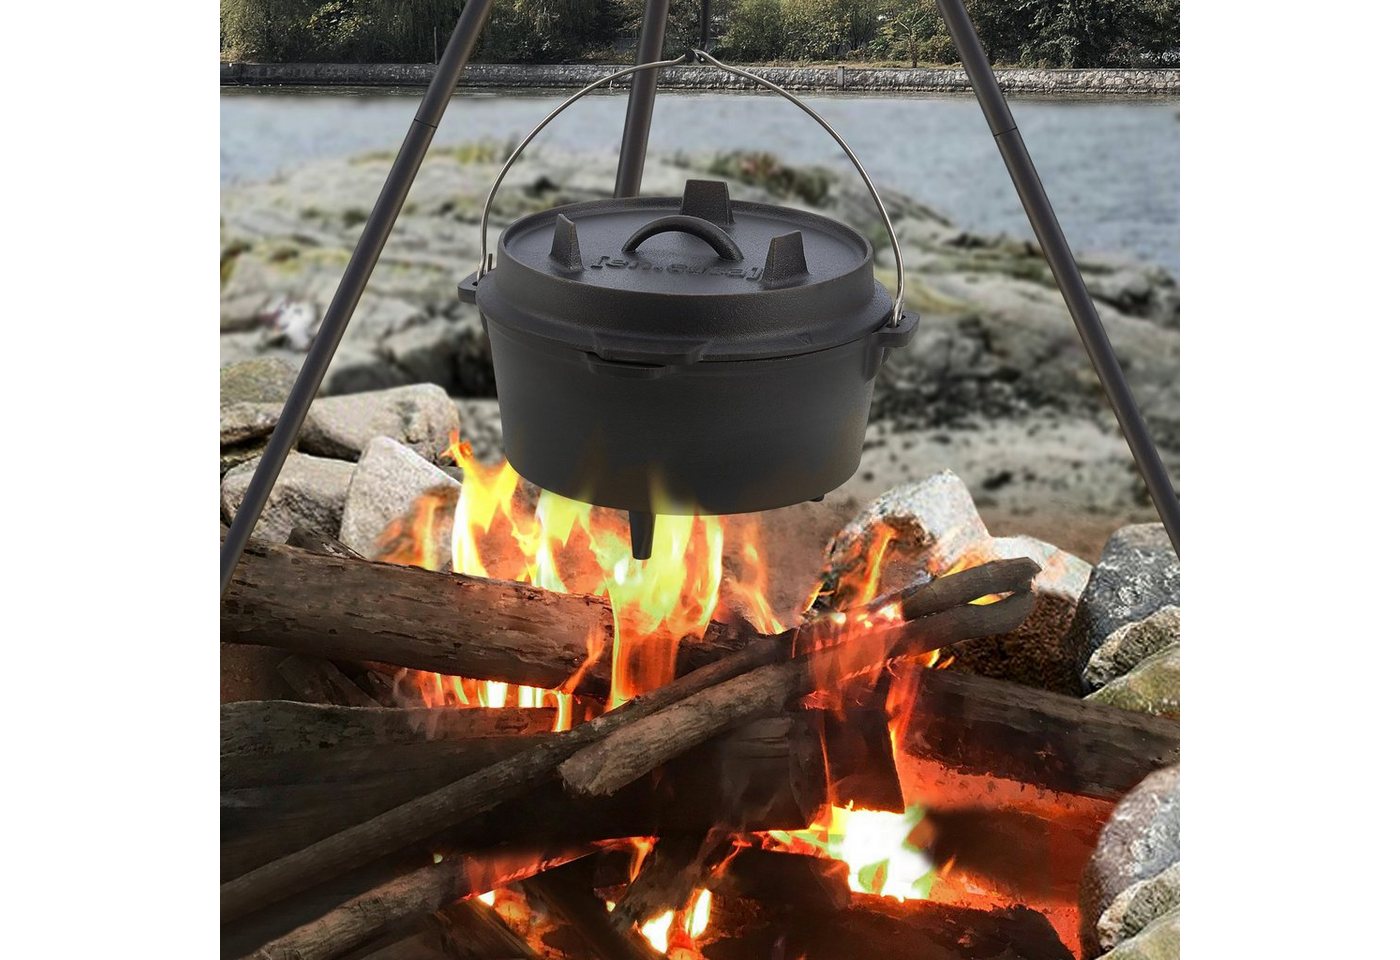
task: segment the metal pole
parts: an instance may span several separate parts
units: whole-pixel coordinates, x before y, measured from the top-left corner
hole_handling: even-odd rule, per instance
[[[658,69],[651,69],[634,73],[631,84],[614,191],[616,197],[636,197],[640,190],[658,79]],[[639,33],[635,64],[643,64],[661,60],[670,0],[647,0]]]
[[[990,64],[962,0],[937,0],[938,6],[1042,250],[1048,262],[1100,382],[1106,394],[1170,540],[1179,554],[1179,499],[1120,366],[1106,332]]]
[[[221,594],[226,588],[295,440],[393,227],[447,105],[489,15],[493,0],[469,0],[442,52],[442,58],[397,155],[299,373],[276,426],[232,522],[221,549]]]
[[[701,0],[699,15],[700,22],[699,36],[697,46],[702,51],[708,51],[710,45],[711,5],[710,0]]]

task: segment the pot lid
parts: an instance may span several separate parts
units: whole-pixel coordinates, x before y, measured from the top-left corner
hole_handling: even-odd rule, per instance
[[[501,233],[494,267],[481,279],[472,276],[458,287],[463,300],[478,303],[485,319],[588,351],[610,360],[668,364],[715,360],[756,359],[812,352],[850,342],[878,330],[891,319],[892,299],[873,276],[873,251],[867,239],[848,226],[822,216],[771,204],[731,201],[723,181],[690,180],[683,197],[606,199],[563,206],[519,219]]]

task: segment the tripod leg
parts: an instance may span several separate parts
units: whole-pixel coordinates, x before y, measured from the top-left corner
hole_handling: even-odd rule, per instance
[[[490,12],[493,0],[469,0],[446,44],[437,69],[397,155],[299,373],[281,415],[221,547],[221,594],[226,588],[317,393],[334,354],[393,227],[447,105]]]
[[[637,72],[632,78],[614,191],[616,197],[637,197],[640,189],[658,81],[658,69]],[[639,33],[636,64],[653,62],[661,59],[669,8],[669,0],[647,0]]]
[[[1179,553],[1179,499],[1120,366],[1085,283],[994,74],[963,0],[936,1],[1042,250],[1054,276],[1170,540]]]

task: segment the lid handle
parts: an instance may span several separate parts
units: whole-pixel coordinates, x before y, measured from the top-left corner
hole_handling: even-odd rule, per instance
[[[679,232],[691,235],[707,242],[717,255],[725,260],[738,261],[743,259],[742,252],[733,239],[720,228],[709,221],[697,217],[685,215],[668,215],[656,219],[639,228],[622,246],[622,252],[632,253],[647,239],[662,233]]]

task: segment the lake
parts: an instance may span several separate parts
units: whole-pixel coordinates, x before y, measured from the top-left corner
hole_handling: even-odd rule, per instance
[[[1080,252],[1135,257],[1179,272],[1179,103],[1174,100],[1012,100],[1017,122],[1073,248]],[[1031,234],[982,114],[971,95],[910,93],[897,95],[811,95],[804,98],[846,138],[878,184],[914,196],[972,231]],[[315,90],[224,87],[221,98],[221,181],[225,184],[268,178],[310,160],[398,148],[422,91]],[[649,143],[653,154],[708,153],[729,149],[767,150],[792,163],[848,167],[840,148],[811,120],[778,98],[750,93],[661,91]],[[479,139],[517,140],[569,91],[461,91],[449,107],[435,140],[437,146]],[[616,150],[623,123],[626,91],[598,92],[571,106],[536,141],[588,152]]]

